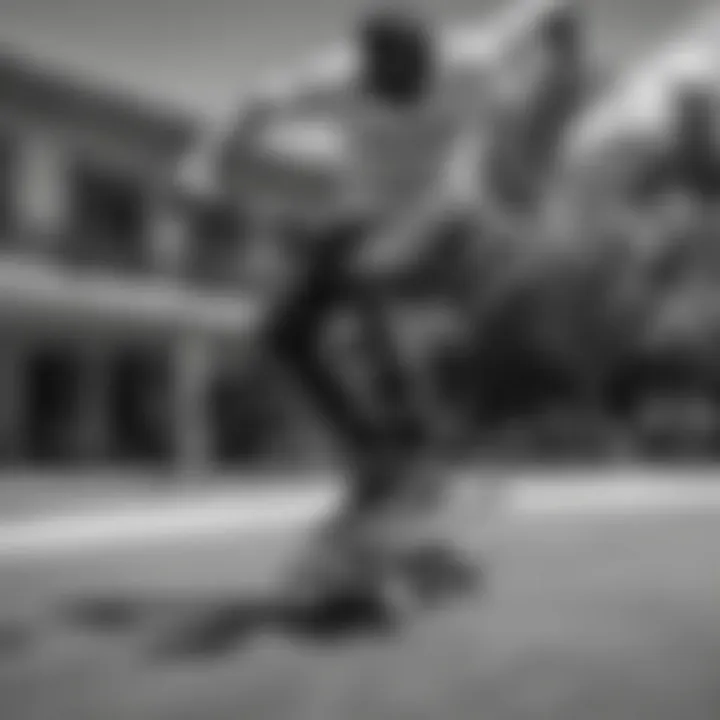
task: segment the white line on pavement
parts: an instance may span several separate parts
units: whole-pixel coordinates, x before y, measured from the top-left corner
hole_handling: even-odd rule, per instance
[[[311,525],[313,521],[332,509],[337,498],[334,492],[321,490],[308,491],[294,490],[284,494],[273,492],[248,494],[241,491],[205,500],[195,497],[130,510],[58,516],[50,518],[14,521],[0,527],[0,560],[40,558],[110,547],[125,547],[165,541],[177,542],[202,536],[219,536],[295,530]],[[640,481],[627,480],[619,482],[597,482],[559,483],[520,481],[499,489],[498,509],[503,512],[525,516],[577,517],[592,514],[623,513],[650,513],[658,511],[720,509],[720,484]],[[483,508],[483,493],[481,489],[475,502],[479,513]]]
[[[12,522],[0,528],[0,559],[41,557],[79,551],[93,551],[101,548],[140,545],[171,540],[176,541],[204,536],[292,530],[311,523],[313,519],[332,507],[332,496],[314,493],[304,497],[298,495],[284,499],[274,496],[249,499],[238,495],[204,501],[198,500],[176,502],[129,511],[79,514]]]

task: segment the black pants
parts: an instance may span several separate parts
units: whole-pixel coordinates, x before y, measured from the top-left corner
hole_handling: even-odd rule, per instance
[[[354,252],[369,230],[363,223],[354,222],[335,227],[313,244],[314,249],[301,278],[289,290],[270,316],[267,340],[273,352],[300,383],[346,449],[354,453],[389,451],[409,452],[426,442],[426,426],[415,402],[416,394],[412,375],[406,371],[385,303],[377,288],[371,288],[359,280],[352,271]],[[359,317],[367,351],[364,362],[372,381],[373,402],[360,404],[355,398],[341,370],[333,367],[322,355],[321,342],[332,313],[347,307]],[[375,412],[365,409],[369,404]]]

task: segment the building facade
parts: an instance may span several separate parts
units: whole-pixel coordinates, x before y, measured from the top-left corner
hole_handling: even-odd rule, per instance
[[[13,57],[0,57],[0,460],[5,464],[168,464],[189,472],[201,471],[221,458],[239,460],[254,455],[263,412],[233,410],[230,399],[243,391],[237,376],[247,349],[243,347],[255,308],[248,272],[249,245],[238,213],[209,197],[196,197],[176,183],[178,163],[198,137],[195,118],[102,89],[89,87]]]

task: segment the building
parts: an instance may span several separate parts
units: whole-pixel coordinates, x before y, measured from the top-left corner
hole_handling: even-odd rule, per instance
[[[207,467],[217,447],[207,401],[221,370],[219,362],[233,357],[227,347],[241,344],[254,307],[242,284],[247,279],[241,218],[211,198],[196,198],[175,182],[177,164],[197,139],[198,121],[172,109],[144,104],[136,98],[76,82],[16,57],[0,55],[0,457],[4,463],[171,463],[192,472]]]

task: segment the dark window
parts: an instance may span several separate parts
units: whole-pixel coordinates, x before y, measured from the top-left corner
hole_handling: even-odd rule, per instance
[[[74,420],[78,411],[79,389],[82,381],[78,358],[63,348],[48,347],[31,354],[24,368],[25,394],[26,403],[23,418],[23,439],[25,456],[32,462],[59,462],[72,460],[76,454],[76,427]]]
[[[242,273],[242,254],[244,246],[245,229],[243,225],[241,213],[234,206],[218,203],[209,203],[195,210],[193,218],[193,241],[194,249],[191,273],[194,277],[211,282],[232,282],[238,280]]]
[[[110,392],[110,410],[112,435],[114,442],[113,453],[117,461],[141,462],[167,460],[171,452],[172,432],[170,373],[166,357],[141,348],[127,347],[118,355],[111,370],[113,379]]]
[[[8,235],[14,231],[16,225],[17,215],[16,193],[17,181],[16,173],[17,169],[17,153],[12,139],[6,136],[0,136],[0,243],[8,240]]]
[[[143,264],[146,254],[146,204],[142,186],[137,179],[103,169],[82,166],[75,171],[72,221],[73,245],[78,253],[78,259],[115,265],[136,267]]]

